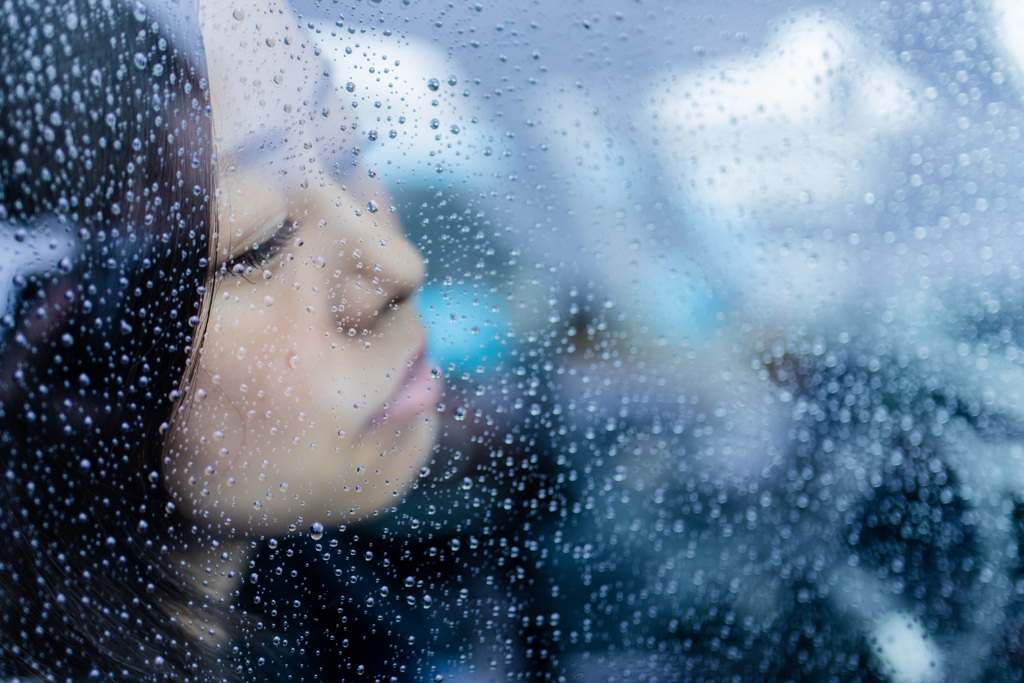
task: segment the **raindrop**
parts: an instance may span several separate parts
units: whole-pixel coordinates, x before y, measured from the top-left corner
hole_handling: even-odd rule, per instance
[[[324,533],[324,527],[322,523],[318,522],[313,522],[310,527],[310,537],[314,540],[319,540],[323,537]]]
[[[430,91],[435,92],[440,88],[440,82],[437,78],[432,78],[427,81],[427,86]]]

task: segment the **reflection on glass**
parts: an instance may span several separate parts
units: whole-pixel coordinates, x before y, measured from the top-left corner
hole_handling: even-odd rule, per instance
[[[74,34],[61,14],[13,3],[29,32],[8,21],[4,93],[4,259],[2,263],[4,438],[9,450],[2,523],[12,542],[3,559],[4,676],[42,674],[51,661],[72,666],[68,643],[98,643],[102,657],[213,680],[550,681],[1016,681],[1024,669],[1022,584],[1021,239],[1022,14],[1014,2],[740,2],[533,4],[293,2],[252,7],[208,2],[179,27],[160,6],[112,9],[115,19]],[[113,618],[69,635],[46,624],[104,611]],[[100,70],[95,92],[57,83],[92,70]],[[121,66],[130,86],[110,89],[104,59]],[[134,20],[147,47],[114,28]],[[124,587],[105,593],[84,569]],[[163,62],[161,43],[178,47],[182,59]],[[155,93],[144,107],[126,93]]]

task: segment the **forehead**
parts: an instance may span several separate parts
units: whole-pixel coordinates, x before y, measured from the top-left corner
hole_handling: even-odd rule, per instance
[[[331,88],[327,62],[318,55],[299,23],[299,19],[286,4],[274,2],[254,3],[223,0],[200,0],[200,20],[207,61],[214,130],[218,157],[231,165],[257,163],[264,166],[306,153],[329,153],[341,143],[339,132],[345,129],[340,107],[331,107]]]

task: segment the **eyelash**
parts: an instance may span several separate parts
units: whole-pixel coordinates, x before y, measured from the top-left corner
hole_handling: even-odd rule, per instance
[[[224,270],[227,274],[239,276],[247,274],[253,270],[260,269],[266,266],[272,257],[291,242],[294,226],[294,222],[289,219],[283,222],[281,227],[270,237],[262,243],[255,244],[245,252],[233,258],[224,265]]]

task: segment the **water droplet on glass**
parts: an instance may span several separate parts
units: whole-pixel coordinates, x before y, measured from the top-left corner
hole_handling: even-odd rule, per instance
[[[319,540],[323,537],[324,533],[324,527],[322,523],[318,522],[313,522],[310,527],[310,537],[314,540]]]
[[[432,78],[427,81],[427,86],[430,91],[435,92],[440,88],[440,82],[437,78]]]

